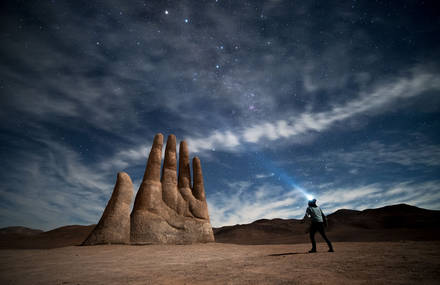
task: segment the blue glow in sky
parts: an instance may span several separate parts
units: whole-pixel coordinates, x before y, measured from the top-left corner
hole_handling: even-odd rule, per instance
[[[294,179],[292,174],[289,174],[284,170],[276,166],[274,162],[261,153],[257,153],[255,156],[257,160],[269,173],[277,178],[283,184],[289,188],[300,193],[308,200],[312,200],[314,197],[313,195],[301,187]]]

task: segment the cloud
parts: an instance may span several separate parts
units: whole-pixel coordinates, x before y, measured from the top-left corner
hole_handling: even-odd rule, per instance
[[[368,142],[355,145],[343,150],[339,149],[324,152],[313,158],[309,157],[297,158],[304,162],[315,163],[320,160],[325,161],[329,166],[336,167],[350,167],[349,173],[358,174],[360,170],[363,170],[382,167],[386,164],[392,164],[404,167],[409,170],[423,170],[426,172],[436,167],[440,166],[440,146],[427,142],[426,138],[416,139],[424,136],[420,134],[415,134],[404,138],[402,136],[399,142],[386,143],[382,141],[375,140]]]
[[[262,179],[272,177],[276,174],[274,173],[270,173],[266,174],[256,174],[255,177],[257,179]]]
[[[362,114],[366,115],[385,112],[391,107],[391,103],[399,99],[403,99],[417,96],[425,92],[435,90],[440,90],[440,85],[437,74],[415,70],[409,76],[405,76],[388,83],[383,83],[375,88],[370,92],[361,92],[358,97],[342,105],[335,105],[330,110],[322,112],[305,112],[291,117],[287,120],[278,120],[274,122],[265,122],[240,129],[221,132],[217,130],[212,133],[205,138],[189,138],[193,152],[202,152],[208,150],[217,149],[225,151],[236,151],[243,147],[244,143],[257,144],[266,139],[272,141],[289,138],[310,133],[327,131],[337,123],[350,119],[358,115]]]
[[[351,187],[334,188],[334,186],[326,189],[319,194],[318,201],[327,212],[331,212],[342,208],[362,210],[369,208],[376,208],[389,205],[404,203],[426,208],[436,209],[440,204],[440,180],[431,180],[422,182],[408,181],[389,183],[379,182],[370,184]]]
[[[265,138],[271,140],[276,140],[282,138],[286,138],[308,132],[322,132],[328,129],[337,122],[342,121],[363,113],[378,111],[389,106],[389,104],[399,98],[407,98],[419,95],[430,90],[440,90],[440,84],[438,80],[438,75],[429,73],[417,73],[412,74],[409,78],[401,78],[391,83],[384,84],[378,87],[370,93],[361,93],[358,99],[350,101],[344,105],[335,106],[329,111],[314,113],[304,113],[297,116],[293,117],[288,121],[284,120],[280,120],[274,123],[265,123],[253,126],[243,130],[243,137],[246,142],[256,143]]]
[[[14,95],[3,103],[9,107],[43,122],[51,122],[55,116],[67,118],[63,127],[83,129],[86,124],[122,136],[137,132],[152,133],[153,126],[145,132],[144,115],[160,110],[179,122],[173,128],[182,130],[194,152],[208,152],[212,150],[240,151],[246,143],[257,144],[264,140],[275,141],[328,130],[337,123],[361,113],[367,113],[385,106],[397,98],[411,97],[431,88],[439,88],[434,79],[438,75],[415,70],[413,75],[380,85],[368,94],[334,94],[328,102],[319,101],[319,105],[334,106],[329,110],[321,112],[308,110],[316,107],[313,102],[317,90],[332,89],[342,93],[346,92],[349,64],[353,59],[353,50],[347,50],[340,41],[331,41],[320,58],[309,55],[302,61],[299,56],[283,56],[293,47],[276,38],[272,39],[270,47],[258,44],[270,40],[255,29],[255,18],[262,12],[267,17],[290,16],[281,4],[265,4],[257,14],[247,5],[234,4],[244,12],[238,17],[221,5],[213,4],[193,7],[182,2],[174,8],[190,15],[196,14],[205,25],[191,24],[191,34],[178,16],[164,18],[159,6],[141,3],[131,6],[118,1],[105,4],[89,11],[99,16],[99,21],[89,21],[74,11],[74,6],[63,4],[45,6],[32,12],[40,18],[48,8],[51,21],[64,23],[53,39],[28,33],[25,38],[32,43],[32,49],[24,49],[20,37],[5,41],[7,55],[17,60],[17,64],[1,71],[11,89],[6,90]],[[310,49],[310,39],[302,34],[314,28],[305,22],[303,24],[279,31],[290,35],[301,35],[301,41],[292,43],[295,53]],[[293,13],[298,17],[303,17],[312,6],[300,3]],[[316,73],[331,66],[336,70],[328,81]],[[304,77],[305,93],[292,83],[291,77]],[[308,97],[306,106],[295,106],[297,97]],[[369,72],[360,71],[352,73],[368,82]],[[72,16],[63,19],[57,8]],[[214,68],[217,62],[223,64],[221,73]],[[356,98],[346,103],[336,103],[347,97]],[[158,21],[145,22],[146,14]],[[280,102],[292,108],[284,111]],[[95,33],[82,33],[83,30],[100,31]],[[83,42],[81,51],[73,48]],[[3,112],[5,119],[9,118],[10,112]],[[337,13],[330,19],[339,18],[341,14]],[[26,70],[29,76],[23,76],[22,70]],[[348,29],[337,25],[338,30]],[[109,12],[102,16],[102,9]],[[344,64],[343,71],[337,70]],[[255,111],[248,111],[251,105]],[[219,50],[220,45],[226,49]]]
[[[122,149],[117,151],[111,156],[101,161],[98,166],[99,169],[107,170],[114,169],[122,169],[139,165],[146,163],[149,153],[151,149],[151,144],[142,144],[134,148]],[[161,154],[164,156],[164,149]]]
[[[280,186],[267,183],[257,185],[246,181],[229,182],[225,187],[226,191],[223,193],[214,193],[208,197],[208,206],[210,213],[211,224],[215,227],[240,223],[249,223],[261,218],[288,218],[303,213],[305,209],[292,207],[297,201],[301,194],[295,191],[286,191]]]
[[[238,14],[232,13],[223,5],[212,3],[193,6],[183,2],[175,5],[173,10],[181,12],[165,17],[162,12],[163,4],[139,3],[128,5],[119,0],[88,6],[88,17],[76,11],[77,7],[66,3],[41,3],[29,12],[35,19],[46,19],[46,25],[30,27],[26,34],[16,33],[4,42],[5,55],[14,63],[0,71],[5,81],[5,91],[15,95],[2,102],[10,108],[44,122],[51,121],[55,115],[68,119],[70,127],[87,125],[115,133],[124,129],[133,131],[143,128],[143,115],[158,110],[166,111],[183,120],[179,127],[193,134],[203,125],[202,136],[216,136],[206,132],[213,127],[205,122],[207,117],[212,118],[221,131],[232,125],[248,126],[256,120],[278,113],[278,99],[286,96],[293,88],[290,77],[300,76],[304,73],[302,61],[295,60],[296,56],[290,56],[287,61],[284,55],[289,49],[279,40],[270,38],[270,48],[259,43],[266,43],[269,39],[254,28],[258,14],[252,7],[238,3],[230,3],[242,12]],[[269,16],[280,12],[279,5],[266,5],[260,8]],[[194,15],[195,21],[188,25],[183,24],[184,14]],[[342,53],[340,44],[328,51],[328,55]],[[323,66],[318,62],[312,61],[313,56],[308,56],[305,61],[314,66]],[[297,50],[309,50],[307,43],[301,44],[295,43]],[[234,121],[223,114],[226,110],[231,111],[238,120]],[[249,106],[255,107],[257,116],[249,115]],[[298,31],[311,29],[310,25],[302,24]],[[298,10],[309,9],[308,5],[300,4]],[[236,145],[232,141],[228,148],[232,150]],[[222,66],[221,71],[214,68],[218,63]],[[16,15],[11,12],[12,23]],[[290,28],[281,32],[291,33]],[[10,113],[3,113],[5,120]],[[23,47],[24,40],[28,47]],[[226,47],[220,51],[219,46]]]
[[[363,186],[352,188],[332,189],[324,192],[319,195],[319,200],[322,205],[331,204],[344,204],[353,203],[353,207],[355,204],[359,204],[359,201],[364,201],[369,198],[370,198],[376,194],[381,192],[383,189],[378,186],[380,185],[374,184]]]
[[[266,183],[262,184],[256,184],[246,181],[229,182],[220,196],[218,192],[208,197],[208,204],[212,226],[217,227],[242,223],[249,223],[261,218],[292,218],[301,219],[304,215],[306,204],[306,200],[303,195],[294,189],[287,190],[279,185]],[[316,192],[318,203],[325,213],[329,214],[339,209],[350,209],[363,210],[369,208],[378,208],[383,206],[404,203],[434,209],[440,207],[440,180],[433,180],[424,182],[407,181],[395,183],[384,183],[380,182],[350,187],[336,187],[331,183],[316,186],[315,189],[321,188]]]
[[[76,152],[64,145],[53,141],[41,140],[32,144],[40,144],[38,151],[30,152],[23,152],[9,167],[8,177],[3,177],[5,182],[0,189],[1,197],[0,206],[1,226],[21,225],[30,227],[41,228],[47,230],[61,225],[83,223],[90,224],[98,220],[112,191],[115,175],[98,171],[94,166],[83,162]]]
[[[240,143],[238,137],[230,131],[223,132],[215,131],[212,134],[205,138],[192,138],[190,137],[186,139],[190,151],[196,153],[206,151],[216,150],[216,149],[233,151],[238,147]]]
[[[321,133],[330,130],[336,123],[351,119],[361,114],[367,115],[386,112],[396,100],[418,96],[428,91],[436,90],[440,90],[440,85],[437,74],[426,72],[421,72],[418,68],[409,75],[390,82],[381,84],[368,93],[360,93],[358,97],[342,105],[335,105],[330,110],[322,112],[305,112],[291,117],[287,120],[278,120],[274,122],[263,122],[257,125],[253,125],[248,127],[222,131],[218,130],[213,131],[205,137],[197,136],[186,136],[185,140],[187,140],[191,153],[205,155],[214,150],[229,152],[238,152],[243,150],[247,144],[253,144],[258,145],[265,140],[273,141],[287,139],[292,142],[294,137],[307,137],[308,134],[315,133]],[[137,150],[141,147],[137,146],[134,150],[127,151],[135,156],[142,153]],[[436,160],[425,156],[425,163],[428,158],[433,164]],[[390,153],[385,151],[384,154],[392,160]],[[403,151],[400,155],[403,163]],[[424,150],[425,153],[430,150]]]

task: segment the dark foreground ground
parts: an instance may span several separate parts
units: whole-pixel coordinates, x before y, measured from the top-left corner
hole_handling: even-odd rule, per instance
[[[109,245],[84,247],[74,246],[50,249],[8,249],[0,250],[0,284],[440,284],[440,241],[411,241],[409,242],[343,242],[335,243],[335,253],[328,253],[325,244],[318,244],[318,254],[307,254],[310,244],[252,245],[242,245],[219,243],[192,245],[161,245],[139,246]]]

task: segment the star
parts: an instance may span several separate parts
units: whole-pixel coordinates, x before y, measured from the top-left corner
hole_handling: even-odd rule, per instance
[[[169,11],[167,10],[166,9],[164,13],[167,15],[169,14]]]
[[[189,22],[189,19],[185,18],[187,19],[184,19],[184,22],[187,23]]]

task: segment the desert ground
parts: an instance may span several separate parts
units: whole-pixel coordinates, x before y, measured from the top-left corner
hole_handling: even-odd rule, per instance
[[[96,225],[70,225],[44,232],[23,227],[11,227],[0,229],[0,284],[177,284],[440,284],[440,230],[438,226],[440,211],[433,211],[402,204],[361,211],[341,210],[329,215],[329,225],[327,234],[334,245],[336,252],[328,253],[326,244],[318,243],[318,253],[309,254],[308,224],[294,219],[263,219],[247,224],[228,226],[214,229],[216,243],[185,245],[111,245],[79,246],[87,237]],[[317,234],[317,241],[322,242],[322,238]]]
[[[138,246],[120,245],[72,246],[49,249],[0,249],[0,284],[440,284],[440,241],[408,241],[406,242],[334,242],[336,252],[328,253],[325,243],[318,243],[318,253],[308,254],[310,244],[245,245],[214,243],[191,245],[156,245]]]

